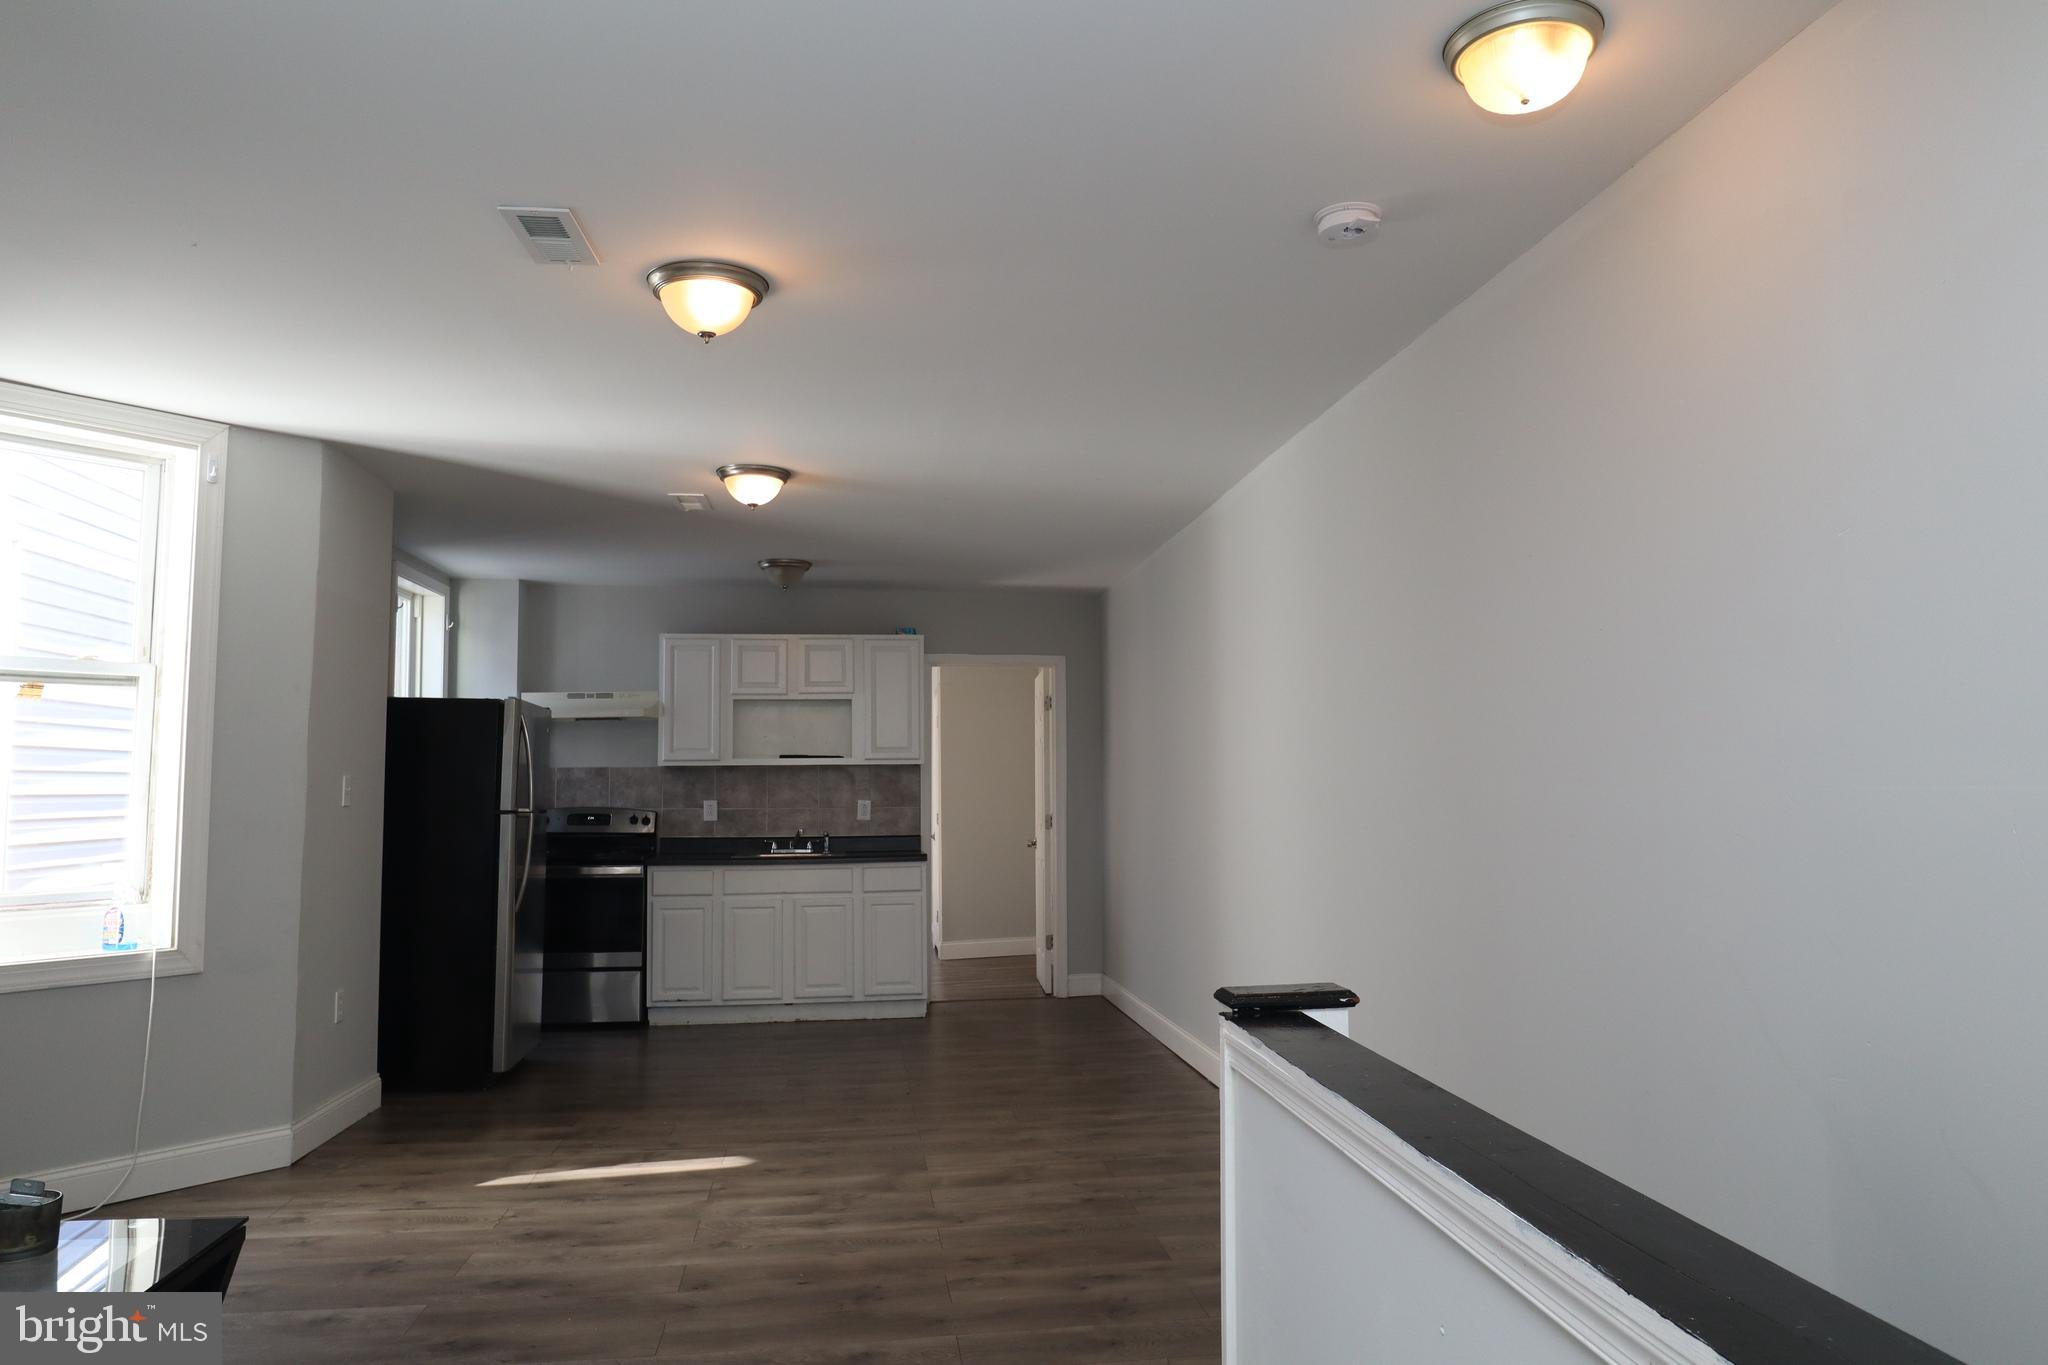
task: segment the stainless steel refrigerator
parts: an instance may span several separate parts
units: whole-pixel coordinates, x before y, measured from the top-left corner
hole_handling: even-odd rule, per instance
[[[379,1015],[379,1069],[387,1089],[439,1089],[482,1085],[515,1067],[535,1046],[540,1029],[547,884],[546,816],[552,777],[548,756],[549,711],[516,698],[490,700],[393,698],[388,702]]]

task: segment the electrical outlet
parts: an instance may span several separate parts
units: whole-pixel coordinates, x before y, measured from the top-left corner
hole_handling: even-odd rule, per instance
[[[861,799],[856,801],[856,819],[860,821],[866,821],[871,819],[872,803],[867,799]]]
[[[338,989],[334,992],[333,1001],[333,1023],[337,1025],[343,1022],[344,1016],[344,995],[342,990]]]
[[[716,822],[718,818],[718,804],[716,800],[703,800],[702,805],[702,819],[706,822]]]
[[[352,805],[352,778],[351,774],[343,773],[341,780],[340,806],[346,808]]]

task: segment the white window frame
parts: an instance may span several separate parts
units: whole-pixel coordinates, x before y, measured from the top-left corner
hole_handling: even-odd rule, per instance
[[[188,579],[189,596],[182,602],[164,597],[161,577],[153,584],[151,669],[145,671],[138,703],[153,750],[148,767],[152,816],[149,852],[153,867],[173,869],[152,884],[153,933],[168,919],[171,944],[154,952],[107,954],[0,965],[0,993],[134,979],[156,976],[196,974],[203,969],[203,957],[221,561],[229,429],[218,424],[0,381],[0,432],[47,444],[67,444],[80,453],[137,457],[153,462],[160,493],[158,532],[173,537],[169,555],[154,557]],[[38,673],[86,678],[136,677],[134,666],[37,659],[29,662]],[[182,653],[181,669],[164,665]]]
[[[420,652],[414,662],[418,691],[400,694],[396,689],[396,644],[394,627],[392,668],[393,694],[444,699],[449,693],[453,657],[452,585],[447,576],[418,560],[402,555],[394,557],[394,616],[399,599],[410,594],[418,599],[418,615],[414,634]]]

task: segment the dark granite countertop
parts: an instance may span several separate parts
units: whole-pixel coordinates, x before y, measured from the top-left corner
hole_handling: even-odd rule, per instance
[[[1594,1266],[1633,1296],[1739,1365],[1961,1365],[1954,1358],[1483,1110],[1300,1013],[1279,1011],[1233,1015],[1230,1019],[1268,1049]]]
[[[660,839],[657,854],[648,860],[648,866],[738,865],[803,866],[882,862],[926,862],[927,858],[918,835],[833,835],[830,855],[768,857],[769,838],[690,837]]]

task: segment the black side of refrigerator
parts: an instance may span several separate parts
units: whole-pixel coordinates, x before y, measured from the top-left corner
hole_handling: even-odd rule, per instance
[[[499,820],[504,702],[493,700],[392,698],[388,701],[378,1064],[383,1085],[395,1091],[484,1086],[492,1077],[498,919]]]

